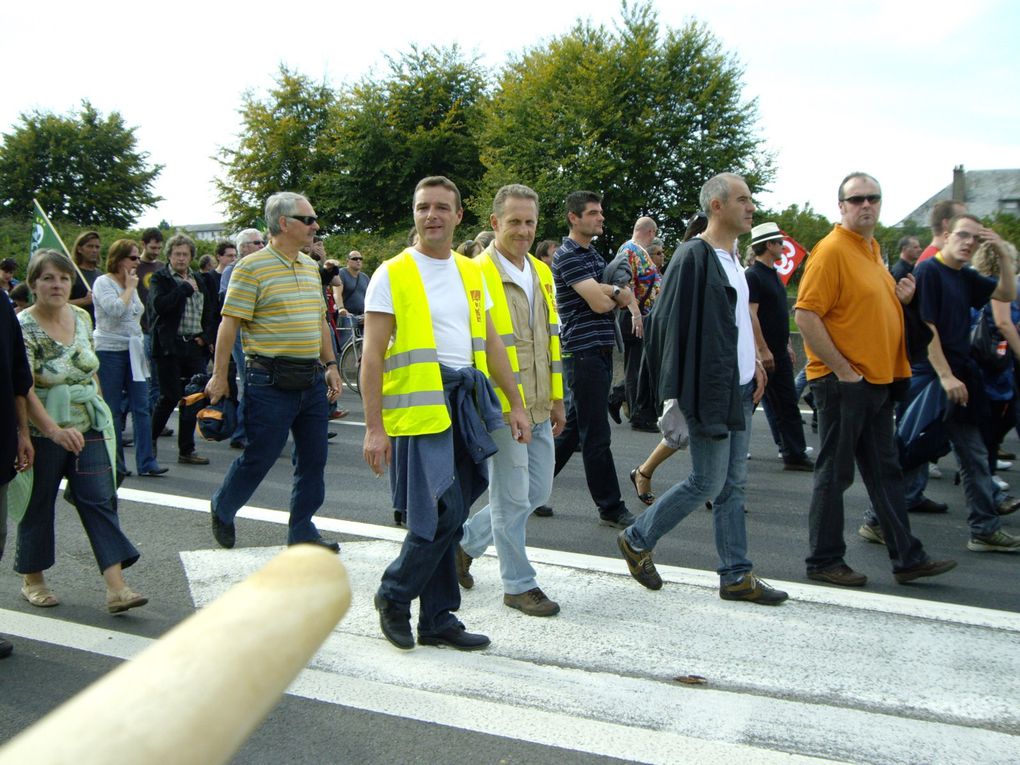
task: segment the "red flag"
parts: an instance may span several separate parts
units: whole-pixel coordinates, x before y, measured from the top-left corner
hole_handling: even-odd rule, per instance
[[[807,255],[805,249],[795,240],[784,232],[784,244],[783,257],[776,265],[776,270],[780,277],[784,285],[788,284],[789,280],[796,269]]]

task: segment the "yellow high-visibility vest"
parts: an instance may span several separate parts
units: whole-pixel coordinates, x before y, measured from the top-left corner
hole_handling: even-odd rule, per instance
[[[562,364],[560,347],[558,314],[556,310],[552,273],[547,264],[529,254],[528,256],[533,267],[537,272],[547,306],[549,318],[548,326],[551,367],[551,400],[563,400]]]
[[[420,435],[442,432],[451,426],[450,414],[446,405],[429,305],[420,273],[410,250],[406,249],[389,261],[387,267],[390,283],[395,322],[394,336],[384,356],[382,391],[382,412],[384,428],[389,436]],[[488,376],[485,352],[486,320],[484,280],[477,263],[454,252],[453,257],[461,277],[469,305],[472,350],[475,367]]]
[[[484,252],[475,258],[480,265],[493,305],[489,312],[496,331],[503,341],[522,403],[526,407],[514,332],[511,316],[500,273],[489,256]],[[510,412],[510,403],[502,389],[494,385],[503,413]]]

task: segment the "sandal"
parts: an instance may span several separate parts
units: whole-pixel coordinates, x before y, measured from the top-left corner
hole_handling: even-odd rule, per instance
[[[53,607],[59,604],[59,599],[49,589],[45,583],[39,583],[30,585],[26,584],[22,586],[21,593],[24,599],[32,605],[37,607],[46,608]]]
[[[125,587],[115,592],[108,589],[106,600],[108,611],[112,614],[122,613],[130,609],[142,606],[148,603],[147,598],[131,590],[130,587]]]
[[[642,493],[637,486],[637,478],[638,474],[646,480],[650,481],[652,477],[643,473],[639,467],[635,467],[630,473],[630,479],[635,488],[639,501],[648,506],[652,505],[656,498],[654,493],[650,490],[646,492]]]

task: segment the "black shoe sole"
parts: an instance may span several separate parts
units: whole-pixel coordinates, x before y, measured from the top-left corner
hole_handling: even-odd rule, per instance
[[[438,647],[449,647],[463,651],[473,651],[485,649],[491,645],[491,641],[487,639],[486,642],[475,644],[474,643],[466,644],[460,643],[454,640],[436,636],[418,636],[418,645]]]
[[[398,632],[387,626],[384,612],[388,607],[388,602],[381,596],[377,593],[374,597],[374,604],[380,619],[380,628],[383,634],[389,642],[397,648],[403,650],[410,650],[414,648],[414,639],[410,631],[409,620],[409,616],[407,619],[407,629],[405,634],[404,631]]]

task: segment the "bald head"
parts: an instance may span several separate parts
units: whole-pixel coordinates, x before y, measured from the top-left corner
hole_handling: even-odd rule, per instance
[[[634,242],[647,249],[658,232],[657,225],[653,219],[646,216],[638,218],[635,223],[632,236]]]

